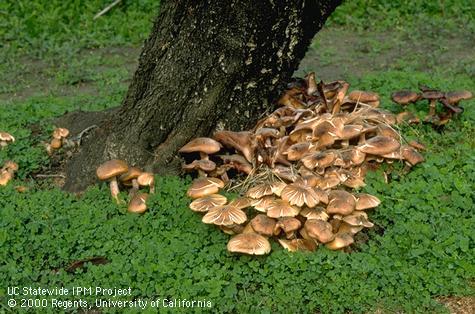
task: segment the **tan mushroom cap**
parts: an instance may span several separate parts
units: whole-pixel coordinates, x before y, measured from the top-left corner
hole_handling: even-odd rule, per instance
[[[364,229],[364,227],[362,226],[353,226],[343,221],[342,220],[339,224],[338,230],[337,234],[350,233],[348,234],[354,235]]]
[[[296,218],[292,217],[281,217],[283,218],[279,218],[275,226],[274,231],[274,235],[278,235],[280,233],[281,229],[288,237],[300,228],[302,224],[300,220]]]
[[[178,152],[183,153],[201,152],[207,154],[212,154],[218,152],[221,148],[222,147],[220,143],[213,139],[205,137],[200,137],[194,139],[188,143],[178,150]]]
[[[432,90],[427,90],[422,92],[422,98],[430,100],[434,100],[439,99],[443,97],[444,97],[444,93],[440,92],[442,91]]]
[[[398,141],[391,137],[383,136],[376,136],[369,139],[362,145],[358,146],[359,150],[367,154],[378,155],[383,155],[388,154],[399,149],[400,145]]]
[[[97,168],[96,173],[97,177],[101,180],[107,180],[115,177],[127,172],[128,171],[128,167],[127,163],[121,160],[115,159],[106,162],[101,165]]]
[[[128,171],[120,176],[119,179],[122,182],[130,181],[131,180],[136,179],[142,174],[142,170],[140,168],[136,167],[129,167]]]
[[[474,96],[473,95],[470,91],[463,90],[461,91],[454,91],[445,93],[445,98],[449,103],[450,104],[456,104],[461,101],[470,99]]]
[[[276,200],[276,198],[272,196],[265,196],[259,199],[255,199],[255,200],[251,202],[251,204],[257,211],[262,212],[266,212],[268,207],[270,206],[270,204]]]
[[[227,147],[231,147],[243,153],[244,157],[250,162],[252,162],[254,157],[254,149],[252,141],[252,133],[247,131],[238,132],[226,131],[219,131],[214,134],[214,139],[218,141]]]
[[[250,189],[246,192],[246,196],[255,199],[257,199],[274,194],[278,196],[280,196],[283,189],[284,189],[286,185],[284,182],[278,181],[274,181],[276,182],[268,182],[257,185]]]
[[[419,151],[423,151],[426,150],[426,146],[423,144],[415,140],[412,140],[408,142],[408,146],[409,145]]]
[[[0,186],[6,186],[11,179],[13,179],[13,175],[14,176],[12,171],[2,170],[0,173]]]
[[[245,212],[238,208],[234,206],[229,205],[224,205],[215,207],[211,209],[203,216],[202,221],[203,223],[228,226],[235,224],[240,224],[244,223],[247,219]]]
[[[250,174],[253,168],[251,164],[247,161],[247,159],[242,156],[238,154],[235,154],[231,155],[221,155],[217,156],[222,159],[225,164],[229,164],[230,165],[235,169],[240,172],[247,173],[245,174]]]
[[[128,206],[128,211],[134,213],[139,213],[139,214],[143,213],[147,210],[146,199],[147,201],[149,195],[146,193],[136,193],[132,198]]]
[[[154,183],[154,174],[150,172],[143,172],[137,177],[137,181],[140,186],[150,186],[152,187]]]
[[[16,162],[9,160],[7,160],[2,168],[4,170],[17,171],[19,168],[18,164]]]
[[[227,199],[225,196],[218,194],[212,194],[194,200],[189,204],[190,209],[196,212],[206,212],[218,206],[224,205],[227,203]]]
[[[415,102],[419,99],[421,95],[419,93],[407,90],[402,90],[400,91],[395,92],[391,95],[391,99],[396,103],[403,106]]]
[[[50,144],[51,148],[56,149],[58,149],[62,147],[62,143],[61,139],[55,138],[52,139]]]
[[[14,142],[15,140],[15,138],[10,134],[9,133],[0,131],[0,141],[10,142]]]
[[[374,208],[380,205],[381,201],[375,196],[365,193],[359,193],[355,195],[356,200],[356,204],[355,209],[358,210],[363,210],[367,209]]]
[[[402,149],[402,155],[405,160],[412,166],[413,166],[424,161],[425,160],[423,156],[414,148],[410,146],[404,146]]]
[[[305,222],[304,227],[305,230],[310,237],[315,239],[322,243],[326,243],[332,241],[335,236],[332,231],[332,225],[325,221],[317,219],[310,219]]]
[[[290,146],[287,150],[287,151],[283,152],[284,155],[287,155],[287,159],[290,161],[295,161],[300,160],[304,156],[310,152],[313,146],[310,142],[300,142],[302,143],[297,143]]]
[[[61,139],[67,137],[69,134],[70,133],[68,129],[64,128],[55,128],[55,130],[53,132],[53,138],[57,139]]]
[[[229,205],[234,206],[240,209],[244,209],[245,208],[250,207],[252,202],[251,199],[244,197],[238,197],[240,198],[233,199],[229,204]]]
[[[233,224],[233,225],[228,226],[220,225],[217,227],[225,233],[231,235],[239,234],[243,232],[244,228],[242,225]]]
[[[305,204],[307,207],[311,208],[315,207],[319,202],[318,195],[312,187],[301,184],[292,183],[286,186],[282,191],[281,196],[282,200],[289,202],[289,204],[294,205],[301,207]]]
[[[370,102],[375,102],[380,100],[380,98],[378,94],[373,92],[365,91],[355,90],[351,92],[350,92],[347,97],[351,100],[353,101],[357,101],[365,103]]]
[[[282,246],[283,247],[290,252],[303,251],[315,251],[317,247],[317,245],[315,241],[306,239],[294,239],[290,240],[282,239],[278,239],[278,241]]]
[[[326,210],[328,214],[335,214],[348,215],[352,213],[356,206],[356,201],[354,196],[350,193],[343,190],[332,190],[329,194],[329,202]]]
[[[294,217],[298,215],[301,209],[299,207],[293,206],[286,201],[281,199],[277,199],[270,202],[269,203],[266,209],[267,215],[268,216],[272,218],[289,217]]]
[[[375,225],[369,221],[366,212],[362,211],[355,211],[349,215],[343,217],[342,221],[352,226],[358,226],[356,227],[362,226],[367,228],[371,228]]]
[[[312,208],[308,208],[306,207],[301,210],[299,214],[304,217],[308,219],[317,219],[321,220],[326,221],[329,219],[329,215],[325,212],[325,208],[321,207]]]
[[[204,177],[200,178],[194,180],[187,192],[188,196],[194,199],[203,197],[209,195],[218,193],[220,188],[224,188],[224,183],[222,180],[215,178]]]
[[[195,160],[191,163],[186,165],[183,165],[181,169],[189,171],[196,170],[201,170],[206,172],[210,172],[216,169],[216,165],[213,161],[204,159],[200,159],[202,160]]]
[[[336,250],[341,249],[350,245],[354,243],[354,240],[351,234],[347,233],[337,233],[334,240],[326,244],[326,247],[331,250]]]
[[[336,152],[330,151],[325,151],[321,152],[311,153],[304,156],[301,160],[304,166],[309,169],[320,168],[325,168],[331,166],[335,160],[337,156]]]
[[[271,247],[269,241],[263,236],[256,233],[243,233],[235,236],[231,238],[227,245],[227,249],[229,252],[242,253],[252,255],[263,255],[267,254],[271,251]]]
[[[259,214],[253,218],[250,222],[251,225],[254,231],[260,234],[267,236],[272,236],[275,228],[276,226],[276,220],[267,216],[263,214]]]

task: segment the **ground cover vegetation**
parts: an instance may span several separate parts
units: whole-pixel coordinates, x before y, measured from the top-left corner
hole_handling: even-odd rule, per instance
[[[148,212],[141,216],[129,214],[111,201],[107,184],[97,184],[80,195],[65,194],[57,186],[57,178],[40,178],[36,175],[58,170],[59,158],[48,158],[43,143],[50,139],[56,117],[73,110],[100,110],[119,105],[130,80],[142,42],[146,37],[159,4],[153,1],[127,1],[96,21],[91,18],[105,6],[107,1],[2,1],[0,7],[0,130],[14,134],[16,141],[0,151],[0,165],[11,159],[20,164],[15,179],[0,191],[0,310],[6,312],[6,287],[11,285],[131,287],[135,298],[207,299],[213,303],[212,311],[263,312],[365,312],[370,311],[443,312],[448,310],[436,300],[441,296],[473,296],[475,271],[474,237],[475,213],[475,101],[471,100],[462,105],[466,110],[441,129],[427,124],[401,126],[400,132],[408,139],[417,139],[426,144],[425,161],[406,173],[398,162],[368,173],[363,192],[377,196],[383,203],[368,215],[376,227],[363,231],[349,254],[320,248],[314,253],[289,253],[274,243],[270,255],[264,257],[234,256],[223,248],[229,237],[211,226],[203,224],[200,217],[188,209],[189,199],[185,195],[192,178],[156,177],[156,193],[148,198]],[[346,79],[354,89],[376,91],[381,97],[381,107],[394,112],[402,110],[390,100],[390,93],[400,89],[416,89],[422,84],[448,91],[464,89],[475,91],[475,8],[471,1],[400,1],[352,1],[339,7],[315,40],[297,74],[313,71],[324,80]],[[104,264],[87,263],[82,267],[69,267],[74,261],[100,255],[108,261]],[[427,112],[427,104],[419,103],[408,108],[423,118]],[[21,194],[14,188],[22,184],[29,189]]]

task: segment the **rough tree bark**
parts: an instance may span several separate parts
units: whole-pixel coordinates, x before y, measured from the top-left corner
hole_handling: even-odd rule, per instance
[[[79,151],[67,164],[66,190],[79,191],[95,180],[94,170],[103,161],[114,158],[124,159],[130,164],[140,166],[159,173],[167,173],[177,165],[176,150],[194,137],[208,135],[217,129],[243,130],[255,123],[270,106],[270,101],[278,95],[278,86],[288,81],[304,55],[313,37],[341,0],[229,0],[217,1],[171,0],[161,2],[160,11],[141,53],[138,68],[121,107],[106,116],[95,130],[84,139]]]

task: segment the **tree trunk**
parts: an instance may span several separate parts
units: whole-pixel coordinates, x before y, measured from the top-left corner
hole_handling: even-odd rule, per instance
[[[83,140],[80,150],[67,164],[67,175],[66,190],[79,191],[95,180],[94,170],[103,161],[114,158],[125,159],[129,164],[140,166],[159,173],[168,173],[177,169],[179,162],[176,151],[194,137],[210,135],[217,129],[243,130],[250,127],[268,110],[272,109],[270,103],[278,95],[280,86],[288,81],[304,55],[313,37],[341,0],[271,0],[267,1],[243,0],[205,1],[182,0],[180,1],[161,1],[160,13],[154,24],[149,39],[145,42],[134,78],[121,107],[108,116],[102,123]]]

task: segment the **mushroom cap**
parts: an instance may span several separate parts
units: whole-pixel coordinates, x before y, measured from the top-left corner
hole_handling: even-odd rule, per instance
[[[302,224],[299,219],[292,217],[283,217],[278,219],[277,223],[275,224],[274,233],[276,235],[280,234],[280,230],[284,231],[286,233],[292,232],[298,230],[301,226]]]
[[[18,164],[16,162],[9,160],[7,160],[4,164],[3,168],[2,169],[6,170],[17,171],[19,168]]]
[[[146,201],[149,195],[146,193],[136,193],[132,198],[128,206],[128,211],[134,213],[140,213],[138,214],[144,213],[147,209]]]
[[[329,194],[329,202],[326,210],[328,214],[335,214],[348,215],[352,213],[356,206],[356,201],[354,196],[350,193],[346,191],[342,190],[332,190]]]
[[[235,236],[231,238],[227,245],[227,251],[232,252],[241,253],[253,255],[262,255],[267,254],[271,251],[271,247],[269,241],[263,236],[256,233],[243,233]]]
[[[275,194],[279,196],[284,187],[285,187],[285,183],[278,181],[274,182],[271,182],[263,183],[253,187],[246,192],[246,196],[254,199],[258,199],[269,195]]]
[[[337,234],[348,233],[352,235],[356,234],[365,228],[362,226],[353,226],[343,221],[342,220],[339,224],[338,230]]]
[[[304,156],[301,160],[304,166],[309,169],[320,168],[324,168],[328,167],[332,165],[337,156],[336,152],[330,151],[323,151],[321,152],[311,153]]]
[[[304,217],[308,219],[317,219],[321,220],[326,221],[329,219],[329,215],[325,212],[325,208],[321,207],[318,207],[314,208],[303,208],[300,212],[299,214]]]
[[[228,202],[225,196],[218,194],[212,194],[196,199],[191,202],[189,206],[191,210],[198,212],[206,212],[218,206],[224,205]]]
[[[355,242],[351,234],[347,233],[337,233],[334,240],[326,244],[326,247],[331,250],[337,250],[348,246]]]
[[[67,137],[69,134],[70,133],[68,129],[64,128],[55,128],[55,130],[53,132],[53,138],[57,139],[61,139]]]
[[[402,149],[402,155],[405,160],[412,166],[413,166],[424,161],[425,160],[423,156],[414,148],[410,146],[404,146]]]
[[[379,101],[380,98],[378,94],[373,92],[366,91],[354,90],[348,94],[348,98],[353,101],[357,101],[365,103],[368,102],[374,102]]]
[[[213,139],[205,137],[200,137],[194,139],[188,143],[178,150],[178,152],[183,153],[202,152],[206,154],[212,154],[218,152],[221,148],[222,147],[220,143]]]
[[[362,226],[367,228],[371,228],[375,225],[369,221],[366,212],[362,211],[355,211],[350,214],[351,215],[344,216],[342,220],[346,223],[352,226],[356,226],[358,227]]]
[[[140,186],[150,186],[154,184],[154,174],[149,172],[143,172],[137,177],[137,181]]]
[[[61,139],[55,138],[54,137],[51,141],[50,146],[51,144],[51,148],[56,149],[58,149],[62,147],[62,143]]]
[[[140,168],[136,167],[129,167],[128,171],[120,176],[119,179],[122,182],[129,181],[135,179],[136,179],[142,174],[142,170]]]
[[[306,239],[294,239],[290,240],[282,239],[278,239],[278,242],[286,249],[291,252],[302,251],[315,251],[317,247],[317,245],[315,241]]]
[[[0,186],[4,186],[7,185],[10,180],[13,179],[13,172],[5,170],[2,170],[0,173]]]
[[[461,91],[454,91],[445,93],[445,98],[449,103],[450,104],[456,104],[462,100],[467,100],[472,98],[473,96],[473,94],[469,91],[463,90]]]
[[[408,146],[409,145],[413,147],[417,150],[419,151],[423,151],[426,150],[426,146],[423,144],[415,140],[412,140],[408,142]]]
[[[286,186],[282,191],[281,196],[282,200],[287,201],[289,204],[294,205],[301,207],[305,204],[311,208],[315,207],[319,202],[319,198],[317,194],[313,188],[309,186],[297,183],[293,183]]]
[[[378,155],[385,155],[397,150],[400,146],[400,143],[392,137],[382,136],[376,136],[367,140],[363,145],[357,146],[359,150],[367,154]]]
[[[434,90],[424,90],[422,94],[422,98],[430,100],[434,100],[439,99],[444,97],[444,93],[440,92],[442,91]]]
[[[229,164],[238,171],[243,173],[250,174],[253,168],[251,164],[241,155],[237,154],[233,154],[231,155],[221,155],[217,156],[222,159],[225,164]]]
[[[333,240],[335,236],[332,231],[332,225],[325,221],[317,219],[310,219],[305,222],[304,227],[305,230],[310,237],[316,239],[321,243],[325,243],[329,242]]]
[[[6,132],[1,132],[0,130],[0,141],[13,142],[15,141],[15,138],[10,134]]]
[[[273,173],[280,178],[284,180],[290,181],[294,182],[293,181],[297,180],[298,176],[292,168],[280,165],[276,165],[272,170]]]
[[[238,132],[226,131],[219,131],[214,134],[214,139],[218,141],[227,147],[231,147],[243,153],[244,157],[250,162],[252,162],[254,155],[254,149],[252,141],[252,133],[247,131]]]
[[[239,234],[243,232],[244,228],[242,225],[233,224],[233,225],[228,226],[220,225],[217,227],[225,233],[231,235]]]
[[[216,165],[213,161],[204,159],[200,160],[195,160],[191,163],[186,165],[183,165],[181,169],[190,171],[191,170],[201,170],[206,172],[210,172],[216,169]]]
[[[253,201],[252,201],[251,205],[258,211],[262,212],[266,212],[270,204],[275,200],[277,200],[272,196],[265,196],[261,198]]]
[[[294,217],[298,215],[301,209],[298,207],[293,206],[286,201],[281,199],[275,199],[269,203],[266,209],[267,215],[268,216],[272,218],[287,217]]]
[[[267,236],[272,236],[275,228],[276,226],[276,220],[267,216],[263,214],[259,214],[253,218],[250,222],[251,225],[254,231],[260,234]]]
[[[220,188],[224,188],[224,183],[222,180],[215,178],[203,177],[194,180],[187,192],[188,196],[194,199],[203,197],[209,195],[218,193]]]
[[[229,205],[234,206],[240,209],[243,209],[248,207],[251,206],[251,201],[249,198],[243,197],[238,197],[240,198],[233,199],[229,204]]]
[[[107,161],[101,165],[97,168],[96,173],[97,177],[102,181],[110,179],[127,172],[128,170],[128,166],[126,162],[121,160],[116,159],[112,159],[112,160]]]
[[[287,155],[287,160],[291,161],[295,161],[299,160],[305,155],[309,153],[312,146],[313,145],[309,142],[302,142],[291,145],[287,150],[287,151],[283,152],[283,155]]]
[[[392,93],[391,98],[392,100],[398,104],[402,105],[406,105],[415,102],[419,99],[421,95],[419,93],[407,90],[403,90]]]
[[[256,130],[254,134],[256,138],[279,138],[280,136],[280,131],[274,128],[263,127]]]
[[[337,134],[340,140],[349,140],[353,138],[357,137],[360,135],[364,128],[364,126],[360,125],[354,125],[348,124],[350,125],[345,125],[342,130],[339,131],[338,134]]]
[[[355,195],[356,200],[356,204],[355,209],[358,210],[363,210],[367,209],[374,208],[380,205],[381,201],[375,196],[365,193],[359,193]]]
[[[235,224],[240,224],[244,223],[247,219],[245,212],[238,208],[234,206],[229,205],[224,205],[215,207],[211,209],[203,216],[202,221],[203,223],[228,226]]]

